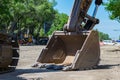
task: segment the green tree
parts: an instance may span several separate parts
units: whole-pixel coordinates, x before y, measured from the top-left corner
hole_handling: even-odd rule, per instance
[[[102,32],[98,31],[99,35],[99,40],[111,40],[111,39],[108,34],[106,34]]]
[[[5,31],[6,33],[7,26],[9,23],[10,18],[9,5],[11,2],[7,0],[0,0],[0,30]]]
[[[109,15],[110,19],[115,20],[117,20],[119,23],[120,21],[120,0],[108,0],[107,4],[106,2],[105,5],[105,9],[109,12],[110,16]]]
[[[97,31],[99,36],[99,40],[111,40],[111,37],[110,39],[109,35],[99,31],[96,29],[96,31]]]
[[[1,14],[0,12],[0,19],[1,23],[0,26],[0,30],[5,30],[6,32],[11,31],[13,32],[13,28],[14,30],[15,28],[17,33],[21,32],[25,32],[26,30],[33,34],[33,35],[37,37],[40,36],[40,33],[44,33],[39,31],[44,31],[40,29],[43,27],[43,26],[45,22],[48,23],[52,24],[53,21],[55,16],[56,11],[55,11],[53,7],[53,3],[51,3],[47,0],[9,0],[11,1],[7,0],[0,0],[0,6],[1,4],[0,10]]]
[[[50,31],[49,29],[48,35],[51,35],[54,31],[58,30],[62,30],[64,25],[65,24],[66,24],[68,19],[68,15],[67,15],[63,13],[59,13],[57,12],[55,16],[55,18],[52,25],[51,26]]]

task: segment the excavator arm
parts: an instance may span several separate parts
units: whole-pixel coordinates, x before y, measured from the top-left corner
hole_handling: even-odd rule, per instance
[[[83,27],[85,28],[84,29],[88,30],[93,29],[94,25],[99,23],[99,20],[95,18],[99,5],[101,5],[102,1],[103,0],[95,0],[95,4],[96,6],[93,13],[93,16],[88,15],[87,13],[91,4],[93,0],[75,0],[73,8],[70,16],[69,17],[68,23],[64,26],[64,28],[65,30],[70,32],[81,31],[82,28],[83,30]],[[84,27],[83,25],[82,27],[82,23],[86,24],[85,25]]]

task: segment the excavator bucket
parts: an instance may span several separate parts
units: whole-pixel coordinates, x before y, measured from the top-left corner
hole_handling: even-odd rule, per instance
[[[64,31],[58,31],[54,32],[52,36],[48,42],[47,46],[43,49],[37,61],[38,62],[42,64],[40,65],[41,69],[43,67],[49,69],[61,69],[61,67],[61,65],[63,70],[77,70],[90,69],[95,67],[98,65],[100,58],[100,50],[99,43],[98,32],[93,30],[92,30],[95,25],[99,23],[99,20],[95,18],[97,10],[98,10],[98,6],[102,3],[102,0],[95,0],[95,2],[96,6],[94,11],[93,16],[88,15],[87,13],[91,4],[93,0],[75,0],[71,14],[69,17],[68,21],[63,28]],[[38,66],[38,63],[34,65],[32,66]],[[44,65],[47,64],[51,64],[51,66],[49,65]],[[59,65],[60,67],[58,67]],[[85,25],[82,25],[83,24]]]
[[[60,31],[54,32],[46,47],[43,49],[37,61],[37,62],[49,64],[63,65],[64,67],[64,68],[69,66],[69,69],[65,69],[68,70],[74,70],[78,69],[80,70],[92,68],[97,65],[100,59],[100,53],[99,42],[98,35],[97,31],[96,31],[90,30],[92,31],[83,31],[78,33],[76,32],[68,32]]]

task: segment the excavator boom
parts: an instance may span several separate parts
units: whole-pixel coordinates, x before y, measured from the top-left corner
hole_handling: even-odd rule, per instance
[[[77,29],[78,31],[85,17],[85,15],[86,15],[89,8],[92,2],[92,0],[75,0],[71,14],[69,17],[67,25],[65,27],[66,30],[71,32],[75,32]]]

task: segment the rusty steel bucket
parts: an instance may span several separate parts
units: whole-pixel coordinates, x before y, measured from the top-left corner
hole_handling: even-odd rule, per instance
[[[68,32],[60,31],[54,32],[46,47],[43,49],[37,61],[37,62],[42,63],[56,64],[59,65],[69,66],[69,70],[81,69],[85,69],[92,68],[97,65],[100,59],[99,60],[100,56],[100,51],[99,42],[98,33],[99,32],[91,30],[93,31],[83,31],[78,33],[76,32]]]

